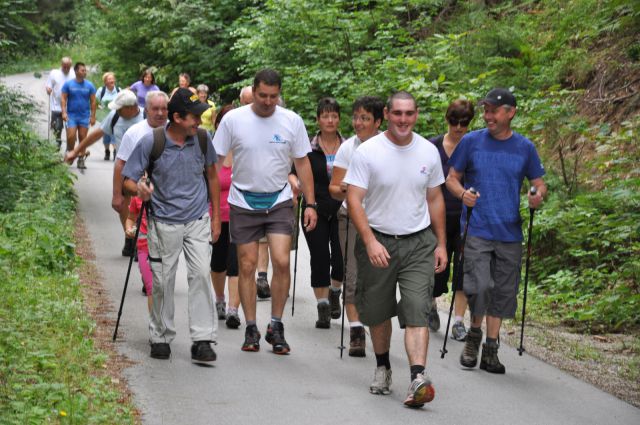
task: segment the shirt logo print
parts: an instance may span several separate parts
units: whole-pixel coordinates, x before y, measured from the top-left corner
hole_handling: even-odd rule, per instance
[[[278,134],[274,134],[270,142],[271,143],[282,144],[286,143],[284,139]]]

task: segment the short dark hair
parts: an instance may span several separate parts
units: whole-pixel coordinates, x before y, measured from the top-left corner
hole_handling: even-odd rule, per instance
[[[217,113],[216,118],[214,124],[214,128],[217,129],[222,119],[225,114],[235,108],[233,104],[228,104],[223,106],[219,112]]]
[[[86,65],[82,62],[76,62],[74,66],[74,72],[76,72],[78,71],[80,67],[85,67],[86,69]]]
[[[253,89],[257,88],[261,82],[269,86],[276,86],[281,89],[281,78],[278,72],[272,69],[262,69],[256,73],[253,83]]]
[[[334,112],[340,115],[340,106],[336,99],[331,97],[324,97],[319,100],[317,107],[317,117],[320,117],[321,114],[325,112]]]
[[[146,69],[141,73],[140,77],[140,81],[144,82],[144,78],[146,75],[150,75],[152,80],[151,84],[155,84],[155,78],[154,73],[150,70],[152,69]]]
[[[406,91],[402,90],[392,93],[389,97],[387,101],[386,107],[388,111],[391,111],[393,106],[393,101],[396,100],[412,100],[416,109],[417,109],[417,103],[413,95]]]
[[[450,103],[448,107],[444,118],[448,121],[452,118],[459,120],[462,119],[467,119],[471,120],[474,118],[475,114],[473,103],[465,99],[457,99]]]
[[[384,117],[384,102],[379,97],[373,96],[362,96],[355,100],[352,106],[352,113],[354,113],[361,108],[373,115],[374,121],[379,120],[382,122]]]
[[[184,72],[179,74],[179,77],[182,77],[186,79],[189,85],[191,82],[191,78],[189,74]]]

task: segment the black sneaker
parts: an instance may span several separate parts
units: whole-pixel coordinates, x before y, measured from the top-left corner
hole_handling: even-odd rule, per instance
[[[197,341],[192,344],[191,349],[191,357],[193,362],[200,363],[209,363],[215,361],[217,357],[215,351],[212,349],[209,341]]]
[[[316,322],[315,327],[321,329],[330,329],[330,322],[331,318],[330,313],[330,308],[331,310],[330,304],[326,303],[317,303],[318,318]]]
[[[271,297],[271,293],[267,278],[265,277],[260,277],[262,276],[258,277],[256,281],[257,289],[257,294],[258,298],[263,299],[269,298]]]
[[[116,161],[116,157],[117,151],[114,147],[113,152],[113,160],[114,162]]]
[[[272,322],[272,324],[268,324],[267,331],[265,338],[268,343],[272,345],[274,353],[282,355],[290,353],[290,348],[286,341],[284,337],[284,327],[282,322]]]
[[[482,331],[470,328],[466,338],[465,345],[461,354],[460,359],[460,364],[465,367],[470,368],[474,368],[477,364],[479,348],[481,343],[482,337]]]
[[[260,347],[259,341],[261,336],[258,330],[256,325],[247,325],[245,332],[245,340],[241,348],[242,351],[256,352],[259,351]]]
[[[330,309],[331,319],[337,319],[341,317],[341,309],[340,296],[342,292],[341,290],[336,291],[330,288],[329,295],[329,300],[331,308]]]
[[[105,161],[109,161],[110,159],[110,152],[109,148],[106,148],[105,150],[105,154],[104,159]]]
[[[169,343],[151,343],[151,348],[150,357],[157,359],[169,359],[171,352]]]
[[[498,349],[498,343],[484,343],[482,346],[482,352],[481,356],[480,369],[486,370],[487,372],[497,374],[504,374],[506,370],[504,365],[500,363],[497,355]]]
[[[238,329],[241,323],[238,313],[234,312],[230,313],[228,313],[226,319],[226,326],[231,329]]]
[[[134,247],[134,240],[130,238],[125,238],[125,241],[124,246],[122,249],[122,256],[126,257],[130,257],[133,253]]]

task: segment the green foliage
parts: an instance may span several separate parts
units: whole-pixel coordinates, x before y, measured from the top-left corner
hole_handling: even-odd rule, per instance
[[[0,176],[1,181],[0,242],[0,289],[3,295],[0,312],[0,415],[3,424],[52,423],[135,423],[132,407],[121,400],[121,395],[108,378],[94,373],[103,367],[106,356],[95,349],[91,336],[95,325],[84,309],[78,276],[72,272],[78,264],[74,253],[73,226],[75,203],[72,180],[68,168],[57,160],[55,148],[25,129],[29,109],[19,95],[0,86]]]

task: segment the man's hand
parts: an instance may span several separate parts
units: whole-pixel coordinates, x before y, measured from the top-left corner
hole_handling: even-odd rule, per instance
[[[447,265],[448,259],[447,253],[446,251],[446,247],[438,245],[434,250],[435,262],[434,261],[435,267],[435,272],[440,273],[444,271]]]
[[[64,122],[68,121],[68,114],[66,112],[62,112],[62,117],[63,121],[66,121]]]
[[[93,114],[90,118],[90,126],[94,126],[96,121],[96,116],[94,115]]]
[[[48,87],[46,87],[46,91],[48,95],[51,95],[52,91],[53,91],[52,88]]]
[[[479,192],[473,193],[469,190],[468,189],[463,192],[461,201],[462,200],[464,204],[468,207],[474,207],[476,203],[478,198],[480,197],[480,193]]]
[[[213,243],[217,242],[221,233],[221,222],[219,217],[216,217],[211,220],[211,227],[212,241]]]
[[[311,231],[316,227],[317,221],[317,213],[315,209],[307,207],[304,211],[304,214],[303,227],[307,233]]]
[[[112,207],[116,212],[120,213],[120,212],[124,206],[124,197],[121,192],[116,194],[113,194],[112,199]]]
[[[535,209],[536,209],[542,204],[543,200],[543,198],[540,192],[541,191],[538,191],[534,194],[532,194],[530,190],[528,194],[528,199],[529,207]]]
[[[73,164],[73,163],[78,156],[78,153],[75,148],[74,150],[70,151],[67,151],[65,154],[64,161],[70,165]]]
[[[149,201],[154,190],[154,186],[149,179],[141,178],[137,183],[137,196],[142,199],[143,202]]]
[[[384,246],[374,238],[373,238],[371,242],[366,245],[367,254],[372,265],[379,268],[385,268],[389,266],[388,260],[391,258],[388,252]]]

